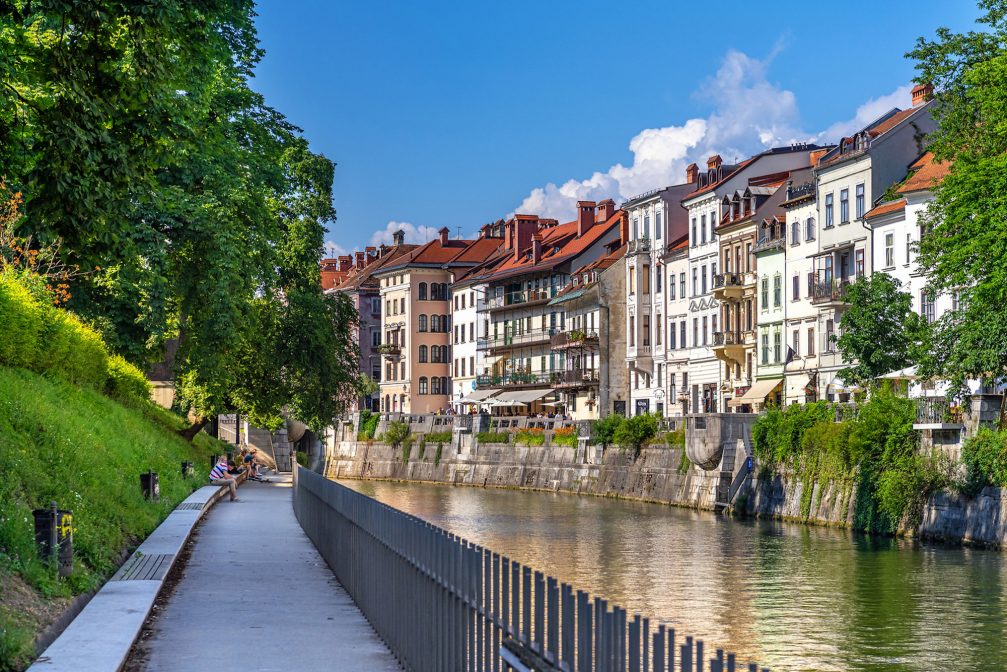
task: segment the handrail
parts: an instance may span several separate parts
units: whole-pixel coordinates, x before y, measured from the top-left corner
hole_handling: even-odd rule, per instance
[[[718,650],[716,658],[705,659],[703,642],[689,637],[676,638],[676,630],[637,615],[630,617],[626,610],[449,532],[298,466],[295,474],[293,504],[298,522],[381,638],[406,669],[427,672],[508,669],[508,659],[501,659],[501,647],[511,639],[517,644],[506,647],[518,658],[528,650],[557,669],[623,672],[646,669],[682,672],[706,668],[716,672],[735,668],[734,655]]]

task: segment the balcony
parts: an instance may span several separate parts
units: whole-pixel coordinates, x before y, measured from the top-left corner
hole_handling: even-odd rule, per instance
[[[834,279],[821,281],[817,280],[813,283],[811,299],[813,304],[840,304],[845,302],[845,298],[846,288],[852,283],[847,277],[846,279]]]
[[[745,352],[755,347],[755,331],[719,331],[713,333],[713,353],[717,358],[727,362],[745,362]]]
[[[377,346],[376,350],[378,353],[391,359],[399,359],[401,356],[401,346],[397,344],[392,343],[390,344],[382,344]]]
[[[648,237],[635,240],[628,241],[626,255],[628,256],[636,254],[645,254],[651,252],[651,241]]]
[[[736,299],[741,298],[747,288],[754,291],[755,285],[755,273],[724,273],[713,276],[713,294],[716,299],[721,301],[727,299]]]
[[[927,397],[916,399],[916,419],[913,426],[914,429],[960,429],[964,428],[962,407],[943,398],[937,398]]]
[[[599,384],[600,378],[599,370],[594,369],[574,369],[566,371],[559,372],[556,378],[553,382],[557,387],[570,389],[584,387],[595,386]]]
[[[551,385],[556,384],[563,372],[551,372],[529,373],[519,372],[500,374],[486,374],[477,376],[476,383],[478,388],[496,388],[505,386],[514,387],[530,387]]]
[[[775,237],[767,237],[758,240],[754,250],[755,253],[776,250],[783,250],[785,246],[785,238],[781,236]]]
[[[510,292],[500,295],[477,300],[477,312],[485,312],[499,310],[508,308],[534,305],[546,302],[555,296],[558,290],[553,287],[541,289]]]
[[[813,196],[816,194],[815,182],[807,182],[798,186],[787,186],[787,191],[786,200],[789,201],[799,198]]]
[[[592,347],[598,345],[599,335],[596,330],[570,330],[555,334],[551,340],[551,348],[554,350],[564,350],[577,347]]]
[[[490,352],[490,354],[495,354],[518,347],[546,344],[557,334],[559,328],[551,327],[551,328],[535,330],[521,333],[477,339],[477,350]]]

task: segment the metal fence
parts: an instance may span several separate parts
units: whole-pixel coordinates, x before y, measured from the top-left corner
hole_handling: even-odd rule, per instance
[[[734,655],[718,650],[708,658],[702,641],[680,636],[672,627],[656,624],[523,565],[300,467],[295,478],[294,508],[301,525],[374,628],[406,670],[426,671],[505,672],[509,670],[539,670],[543,672],[720,672],[744,669],[757,672],[757,665],[737,666]]]

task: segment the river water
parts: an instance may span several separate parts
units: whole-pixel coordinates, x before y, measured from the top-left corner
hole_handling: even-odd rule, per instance
[[[769,521],[739,521],[670,506],[572,495],[428,484],[341,480],[346,485],[518,561],[636,612],[674,625],[680,632],[704,639],[708,652],[720,647],[778,670],[1007,670],[1007,561],[1002,553],[866,536],[852,532]]]

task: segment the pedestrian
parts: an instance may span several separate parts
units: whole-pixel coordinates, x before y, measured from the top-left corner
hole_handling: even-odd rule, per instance
[[[237,479],[228,472],[228,463],[225,456],[220,456],[217,463],[211,470],[209,474],[209,480],[212,485],[225,486],[229,487],[230,501],[240,501],[237,496]]]

